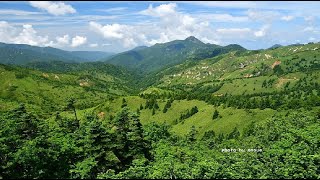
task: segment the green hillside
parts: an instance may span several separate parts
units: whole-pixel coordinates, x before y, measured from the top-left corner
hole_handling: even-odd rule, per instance
[[[157,71],[164,68],[181,63],[188,59],[195,60],[199,60],[204,58],[211,57],[226,53],[234,50],[242,51],[246,49],[238,45],[229,45],[224,47],[217,45],[210,44],[206,44],[195,38],[196,37],[191,36],[183,40],[177,40],[166,43],[160,44],[156,44],[150,47],[146,47],[141,49],[135,49],[115,55],[105,61],[112,64],[124,66],[129,68],[138,69],[149,73],[153,71]]]
[[[88,108],[98,104],[110,98],[121,95],[125,95],[132,90],[131,88],[126,86],[127,80],[123,74],[118,73],[119,77],[116,76],[117,72],[121,72],[121,70],[117,71],[115,67],[112,67],[112,71],[107,72],[107,71],[102,72],[97,69],[96,71],[90,71],[90,69],[82,69],[82,72],[77,69],[71,71],[70,69],[69,73],[40,71],[27,69],[22,67],[14,66],[0,65],[1,82],[0,95],[2,101],[12,104],[24,103],[29,105],[41,112],[61,111],[66,103],[68,98],[74,97],[73,98],[77,99],[76,106],[80,109]],[[0,108],[2,110],[6,110],[10,107],[5,106]]]
[[[130,178],[134,179],[153,178],[198,178],[202,179],[227,178],[304,178],[319,179],[320,101],[320,44],[293,45],[253,51],[244,49],[239,45],[217,46],[203,43],[193,37],[147,47],[139,47],[133,50],[112,56],[108,62],[67,62],[52,60],[29,62],[21,66],[0,64],[0,169],[0,178],[64,178],[103,179]],[[11,51],[4,50],[2,56],[6,57]],[[28,57],[18,56],[23,60]]]

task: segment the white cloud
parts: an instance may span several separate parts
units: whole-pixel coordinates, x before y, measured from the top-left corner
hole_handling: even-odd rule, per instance
[[[116,44],[123,47],[127,48],[131,48],[138,45],[153,45],[157,43],[163,43],[174,40],[180,39],[184,39],[190,36],[194,36],[205,42],[219,42],[212,28],[210,28],[210,24],[208,20],[204,20],[200,17],[193,16],[191,15],[176,11],[177,5],[174,3],[167,3],[169,4],[164,4],[154,7],[151,5],[145,10],[139,12],[139,14],[152,17],[159,18],[159,20],[155,22],[151,23],[138,23],[134,25],[116,24],[109,24],[103,25],[96,22],[89,22],[90,29],[100,35],[109,40],[112,44]]]
[[[42,1],[29,1],[30,5],[36,8],[47,11],[49,13],[56,16],[61,15],[76,13],[76,11],[73,7],[62,2],[58,2]]]
[[[223,39],[228,39],[232,40],[241,39],[246,39],[250,37],[252,33],[252,30],[249,28],[220,28],[216,30],[216,34],[218,34],[221,40],[219,41],[223,41]]]
[[[315,33],[319,33],[319,28],[312,26],[309,26],[305,27],[302,31],[302,32]]]
[[[38,32],[34,29],[32,25],[28,24],[26,24],[22,25],[22,30],[21,28],[17,28],[14,26],[5,21],[0,21],[0,38],[1,42],[7,43],[22,44],[26,44],[38,46],[44,46],[49,43],[48,36],[42,36],[38,35]]]
[[[14,38],[13,37],[13,42],[17,44],[26,44],[38,46],[41,46],[47,43],[48,41],[48,36],[42,37],[37,35],[37,31],[33,29],[32,25],[28,24],[24,24],[23,27],[22,32],[20,32],[18,36]]]
[[[1,9],[0,12],[1,15],[10,15],[21,16],[32,15],[36,15],[41,14],[43,13],[37,12],[25,11],[21,10],[9,9]]]
[[[171,3],[167,4],[164,4],[160,5],[157,7],[153,8],[153,4],[149,5],[148,9],[141,11],[140,13],[144,15],[148,15],[158,17],[166,16],[172,14],[174,14],[176,12],[175,8],[177,7],[176,3]]]
[[[93,47],[92,48],[98,47],[98,44],[96,43],[92,43],[94,44],[89,44],[89,47]]]
[[[156,43],[162,43],[178,39],[184,39],[190,36],[195,36],[201,40],[205,40],[208,42],[209,39],[216,42],[216,39],[212,29],[210,28],[210,24],[207,19],[200,17],[195,17],[191,15],[183,13],[176,11],[177,5],[174,3],[167,4],[163,4],[156,7],[149,6],[149,9],[139,12],[142,14],[154,17],[160,17],[160,22],[154,27],[150,30],[154,33],[146,36],[153,36],[147,41],[147,45],[152,45]]]
[[[87,42],[87,38],[86,37],[78,36],[74,36],[76,37],[72,38],[72,42],[71,47],[75,47],[85,44]]]
[[[249,20],[250,19],[246,16],[235,16],[228,14],[213,14],[207,13],[209,14],[197,14],[197,17],[202,19],[205,20],[217,22],[245,22]]]
[[[96,11],[106,12],[110,13],[111,12],[120,12],[124,11],[128,9],[128,7],[115,7],[115,8],[101,9],[96,9]]]
[[[15,28],[8,23],[9,22],[4,21],[0,21],[0,38],[2,42],[10,43],[12,42],[11,38],[15,36],[16,32],[16,28]]]
[[[110,24],[112,25],[106,24],[108,25],[102,26],[101,24],[94,22],[90,22],[89,24],[92,29],[93,30],[101,34],[106,38],[111,38],[122,39],[124,36],[125,31],[128,29],[128,26],[124,25],[116,24]]]
[[[254,20],[255,21],[262,22],[270,24],[275,20],[278,19],[280,19],[281,14],[279,12],[275,11],[262,11],[251,9],[249,9],[246,13],[250,19]]]
[[[258,31],[254,32],[254,35],[257,37],[264,37],[266,35],[268,30],[269,30],[270,26],[271,25],[265,25]]]
[[[182,1],[178,3],[186,3],[190,4],[199,5],[207,7],[212,7],[229,8],[243,8],[245,9],[250,8],[254,8],[258,6],[259,5],[255,2],[251,1],[216,1]]]
[[[290,16],[285,16],[281,17],[281,20],[288,21],[290,21],[294,19],[294,16],[292,16],[288,15]]]
[[[65,45],[69,44],[69,38],[70,40],[69,35],[65,35],[62,37],[56,37],[56,40],[59,45]]]
[[[101,35],[106,39],[120,43],[123,47],[128,48],[133,47],[138,45],[138,43],[142,43],[145,42],[145,36],[142,32],[138,32],[143,29],[137,27],[137,26],[124,25],[120,24],[110,24],[104,25],[104,26],[98,23],[94,22],[90,22],[89,25],[91,30]]]
[[[247,28],[222,28],[215,30],[219,33],[226,34],[232,34],[243,33],[247,33],[251,31],[251,29]]]

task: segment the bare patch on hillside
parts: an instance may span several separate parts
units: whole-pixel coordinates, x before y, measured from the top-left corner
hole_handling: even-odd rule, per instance
[[[274,62],[271,66],[272,69],[276,66],[282,63],[280,62],[282,61],[278,60]]]
[[[49,78],[49,75],[46,73],[42,73],[42,76],[46,78]]]
[[[102,112],[98,113],[98,115],[99,119],[103,119],[105,117],[105,113],[103,112]]]
[[[286,83],[293,80],[299,80],[295,77],[291,79],[289,78],[279,78],[277,83],[276,86],[275,84],[276,88],[280,88]]]

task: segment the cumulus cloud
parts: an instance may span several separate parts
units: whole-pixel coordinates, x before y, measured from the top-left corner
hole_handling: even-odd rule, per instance
[[[78,36],[74,36],[70,42],[70,35],[66,34],[62,36],[56,36],[53,40],[49,40],[48,36],[39,35],[37,31],[33,28],[33,26],[29,24],[25,24],[20,27],[16,27],[9,23],[5,21],[0,21],[0,41],[6,43],[21,44],[25,44],[37,46],[46,46],[59,47],[57,48],[64,47],[77,47],[86,43],[87,41],[87,37]]]
[[[23,30],[19,34],[14,40],[15,43],[20,44],[38,45],[42,45],[48,42],[48,36],[42,37],[37,35],[37,31],[34,30],[32,26],[33,25],[28,24],[24,24],[26,25],[23,25]]]
[[[7,22],[5,21],[0,21],[0,38],[2,42],[9,43],[22,44],[37,45],[41,45],[39,46],[46,44],[48,41],[48,36],[42,36],[38,35],[37,31],[29,24],[25,24],[23,25],[21,30],[18,29]]]
[[[179,39],[184,39],[190,36],[195,36],[201,40],[205,42],[217,42],[214,32],[210,25],[209,21],[205,20],[201,18],[192,16],[192,15],[179,12],[176,10],[177,6],[175,3],[167,3],[169,4],[164,4],[154,7],[151,5],[145,10],[139,12],[139,14],[159,19],[155,23],[149,24],[126,25],[124,24],[109,24],[103,25],[96,22],[89,22],[90,29],[100,35],[114,43],[127,48],[132,47],[139,45],[153,45],[157,43],[163,43],[174,40]]]
[[[123,38],[125,33],[130,29],[130,27],[126,25],[114,24],[110,24],[112,25],[106,24],[108,25],[102,26],[101,24],[94,22],[89,22],[91,29],[101,34],[106,38],[112,38],[121,39]]]
[[[62,37],[56,37],[56,40],[59,45],[68,45],[69,43],[69,38],[70,40],[69,35],[65,35]]]
[[[210,27],[209,21],[205,19],[204,21],[202,17],[193,17],[192,15],[181,13],[176,10],[177,6],[175,3],[171,3],[167,4],[163,4],[156,7],[149,6],[149,8],[139,13],[149,16],[161,18],[156,28],[151,31],[155,32],[159,32],[156,34],[152,34],[152,38],[148,38],[147,45],[152,45],[155,43],[162,43],[178,39],[184,39],[190,36],[195,36],[201,40],[208,42],[209,40],[215,41],[213,30]]]
[[[172,14],[173,14],[177,11],[175,10],[177,6],[176,3],[170,3],[168,4],[164,4],[160,5],[157,7],[153,8],[153,4],[149,5],[148,9],[141,11],[140,14],[153,16],[158,17],[166,16]]]
[[[0,38],[2,42],[6,42],[8,43],[12,42],[12,39],[10,38],[14,37],[16,29],[7,22],[5,21],[0,21]]]
[[[98,23],[94,22],[90,22],[89,25],[91,30],[92,30],[101,35],[106,39],[114,40],[115,41],[122,44],[125,48],[133,47],[138,45],[138,42],[141,43],[145,42],[145,35],[139,32],[139,28],[138,28],[134,26],[118,24],[110,24],[104,25],[104,26]]]
[[[77,47],[86,43],[87,42],[87,38],[86,37],[78,36],[74,36],[76,37],[72,38],[72,42],[71,47]]]
[[[264,25],[261,29],[255,32],[254,33],[255,36],[258,37],[264,37],[267,33],[268,29],[269,31],[270,25]]]
[[[29,1],[30,5],[36,8],[47,11],[48,13],[56,16],[61,15],[76,13],[76,11],[73,7],[62,2],[58,2],[42,1]]]

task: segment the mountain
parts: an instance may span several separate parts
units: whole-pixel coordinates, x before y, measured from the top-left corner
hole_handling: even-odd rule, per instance
[[[242,51],[246,49],[238,45],[221,46],[212,44],[206,44],[194,37],[190,36],[184,40],[175,40],[170,42],[164,43],[158,43],[150,47],[138,48],[132,49],[132,50],[117,54],[110,58],[105,60],[107,62],[115,65],[119,65],[134,69],[138,69],[144,72],[148,73],[153,71],[157,71],[165,67],[169,67],[183,62],[189,59],[192,60],[198,60],[206,58],[212,57],[232,51]]]
[[[132,179],[141,178],[156,179],[171,178],[214,179],[223,177],[234,178],[242,177],[247,178],[287,178],[298,177],[314,179],[318,178],[320,133],[320,47],[320,43],[292,46],[284,46],[273,49],[257,50],[244,50],[240,45],[217,46],[204,44],[193,37],[126,52],[128,57],[141,62],[148,60],[144,53],[156,52],[161,58],[152,59],[165,61],[164,66],[158,66],[147,74],[140,73],[141,67],[132,72],[126,68],[102,62],[91,62],[33,61],[23,66],[0,64],[0,159],[0,179],[11,178],[101,178],[110,179],[123,178]],[[154,70],[162,67],[161,71]]]
[[[0,81],[1,85],[0,90],[0,104],[2,104],[1,99],[7,102],[4,104],[14,104],[25,103],[40,111],[48,113],[55,110],[62,109],[67,98],[73,97],[77,99],[77,105],[79,109],[88,108],[103,102],[107,99],[121,95],[127,95],[132,93],[133,86],[131,83],[134,76],[133,74],[125,69],[113,65],[100,62],[80,63],[69,63],[58,61],[53,61],[51,62],[33,62],[27,65],[29,67],[23,67],[15,65],[8,65],[0,64]],[[0,111],[4,106],[0,105]]]
[[[139,50],[149,47],[147,46],[138,46],[133,49],[131,50]]]
[[[105,58],[113,54],[110,53],[95,51],[65,51],[60,49],[49,47],[41,47],[22,44],[12,44],[0,43],[0,63],[5,64],[11,64],[24,65],[30,62],[34,62],[38,61],[45,62],[52,61],[75,62],[80,62],[95,61],[99,59]]]
[[[71,51],[71,54],[74,56],[79,58],[79,62],[92,62],[99,61],[99,60],[107,58],[113,55],[115,55],[115,53],[110,52],[94,51]]]
[[[267,49],[275,49],[283,46],[279,44],[276,44]]]

